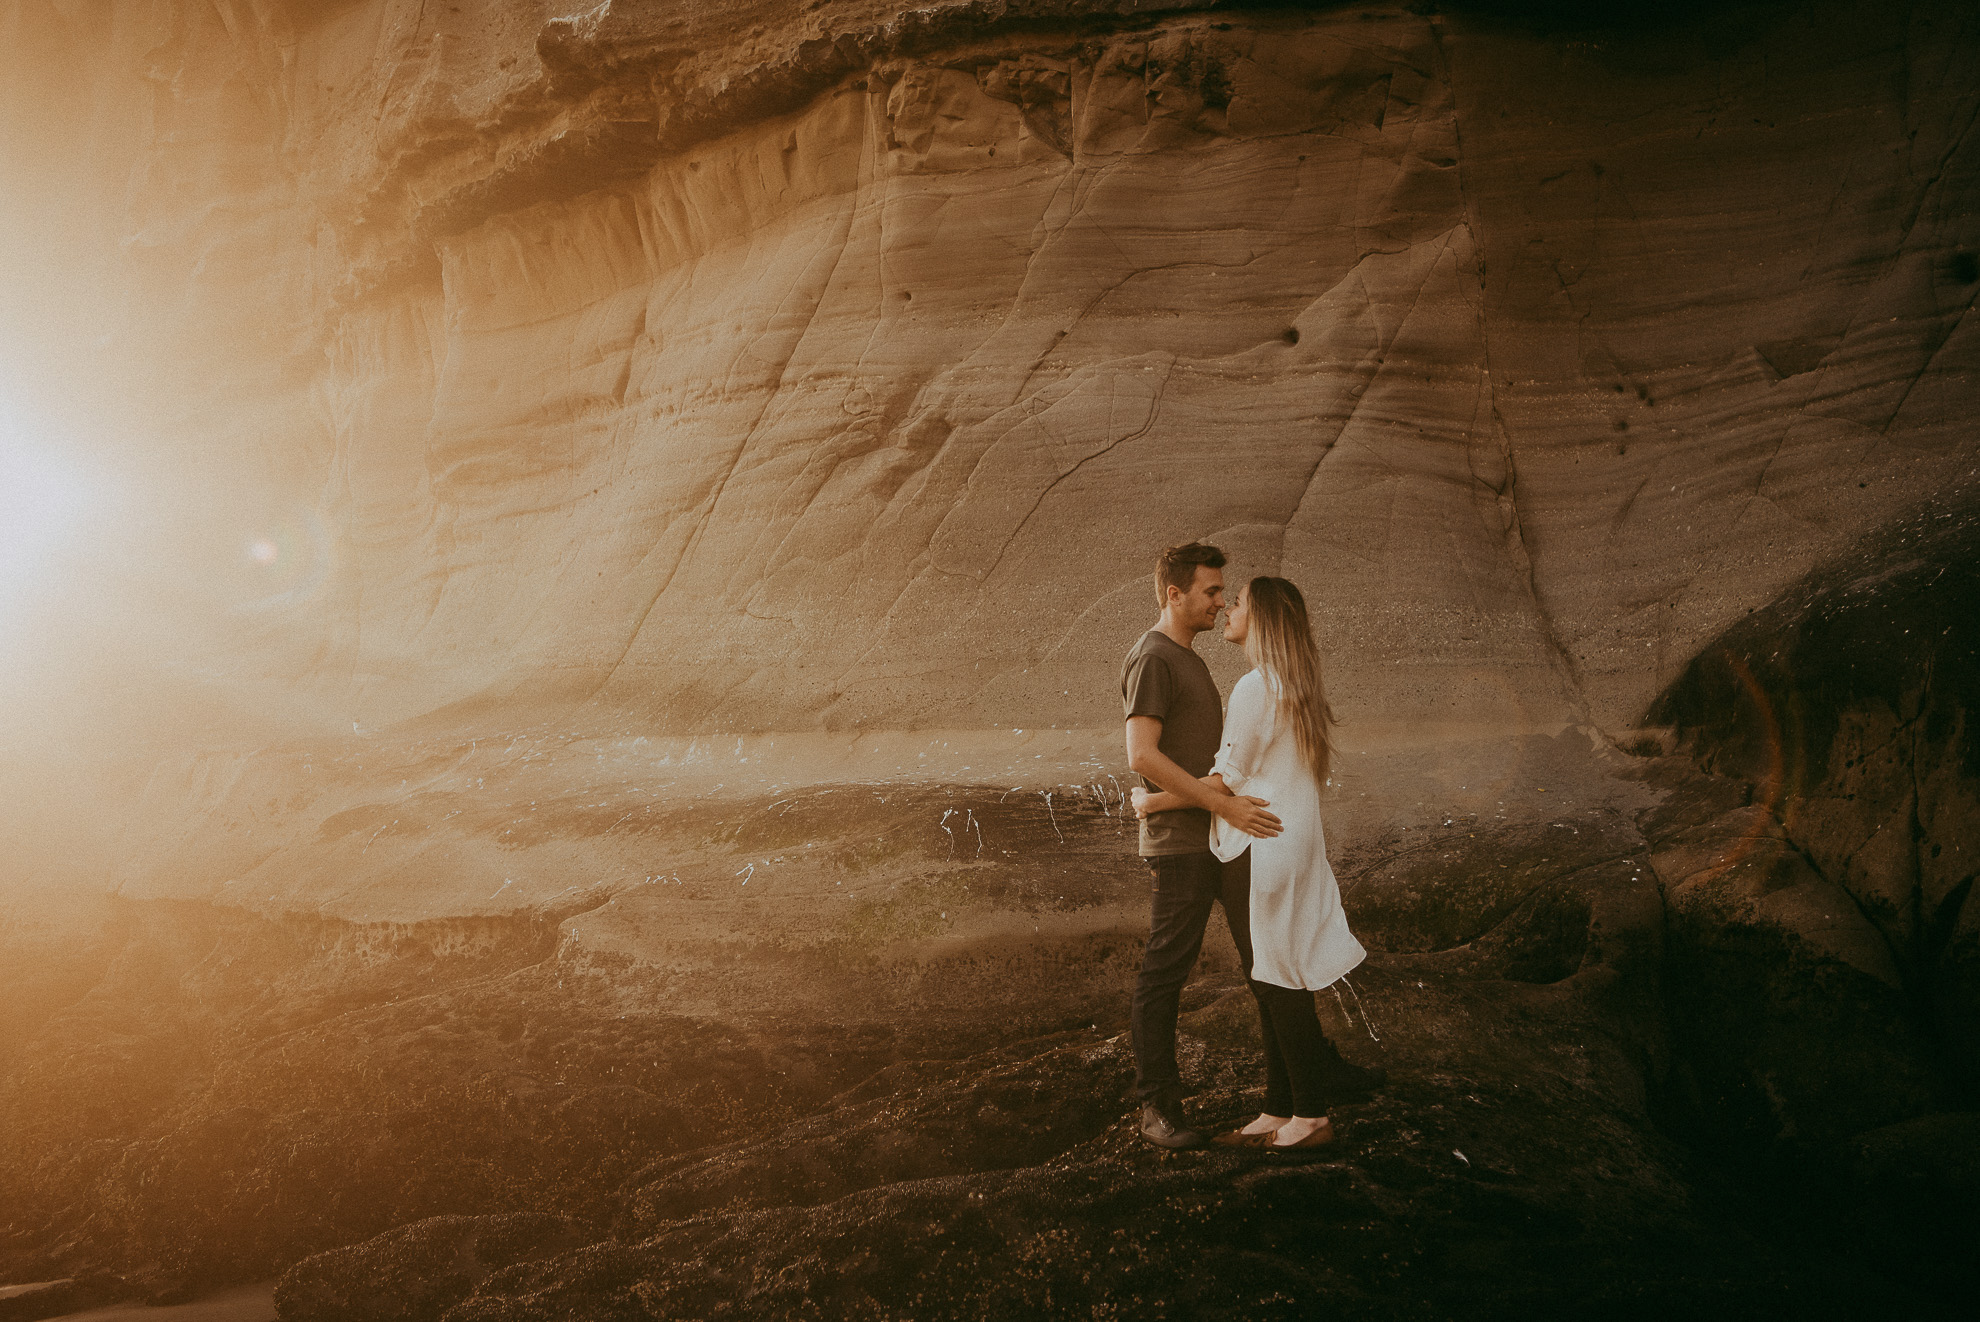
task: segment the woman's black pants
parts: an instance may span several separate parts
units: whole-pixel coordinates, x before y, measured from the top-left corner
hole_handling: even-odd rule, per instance
[[[1241,919],[1226,899],[1226,909],[1247,982],[1258,1009],[1265,1056],[1266,1088],[1263,1112],[1272,1116],[1325,1117],[1330,1103],[1326,1081],[1337,1072],[1342,1059],[1319,1023],[1312,990],[1288,988],[1252,979],[1253,954],[1247,908]],[[1224,865],[1224,893],[1249,895],[1250,849]]]

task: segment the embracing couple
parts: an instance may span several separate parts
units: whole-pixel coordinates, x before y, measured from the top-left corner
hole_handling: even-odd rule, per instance
[[[1366,951],[1349,930],[1325,850],[1318,796],[1329,775],[1331,715],[1303,596],[1285,578],[1254,577],[1231,602],[1222,637],[1243,647],[1254,668],[1236,682],[1227,719],[1214,680],[1193,645],[1224,609],[1223,553],[1213,546],[1193,542],[1163,551],[1155,573],[1161,618],[1129,651],[1121,676],[1129,765],[1147,786],[1133,791],[1141,854],[1153,872],[1151,932],[1133,997],[1131,1027],[1143,1137],[1165,1148],[1195,1147],[1206,1141],[1184,1116],[1175,1045],[1180,994],[1201,948],[1212,906],[1221,903],[1260,1017],[1267,1082],[1263,1114],[1213,1141],[1227,1145],[1283,1148],[1316,1147],[1333,1139],[1328,1105],[1369,1093],[1386,1082],[1384,1070],[1360,1068],[1342,1059],[1318,1023],[1313,994],[1357,967]]]

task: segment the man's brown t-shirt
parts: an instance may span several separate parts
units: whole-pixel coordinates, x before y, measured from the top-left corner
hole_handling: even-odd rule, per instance
[[[1121,675],[1125,717],[1150,716],[1163,722],[1158,749],[1190,774],[1201,778],[1210,772],[1221,744],[1222,714],[1221,697],[1204,661],[1190,648],[1183,647],[1158,630],[1150,630],[1127,654]],[[1140,823],[1139,852],[1142,857],[1158,857],[1209,851],[1210,813],[1200,809],[1181,809],[1147,816]],[[1142,783],[1151,791],[1161,788],[1145,778]]]

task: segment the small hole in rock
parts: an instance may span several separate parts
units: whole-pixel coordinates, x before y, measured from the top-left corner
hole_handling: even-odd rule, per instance
[[[1293,345],[1299,343],[1300,339],[1300,331],[1295,327],[1290,327],[1283,331],[1281,337],[1284,342],[1289,345]]]

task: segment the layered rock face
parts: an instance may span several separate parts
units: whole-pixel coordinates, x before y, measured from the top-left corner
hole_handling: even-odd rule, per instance
[[[86,162],[130,169],[122,205],[91,212],[126,248],[100,278],[130,291],[97,354],[144,368],[164,338],[214,372],[149,419],[225,467],[278,479],[299,526],[257,592],[245,565],[212,590],[263,605],[239,676],[282,675],[369,729],[479,695],[531,713],[585,703],[587,725],[676,731],[1108,725],[1113,658],[1148,614],[1147,557],[1182,536],[1221,538],[1244,572],[1279,569],[1314,588],[1342,698],[1412,721],[1628,726],[1705,638],[1968,462],[1956,423],[1979,238],[1963,134],[1974,105],[1965,12],[1925,9],[1905,25],[1850,5],[1546,39],[1482,13],[1147,14],[1106,4],[887,9],[617,4],[565,21],[518,5],[343,5],[113,11],[104,30],[40,5],[14,6],[13,26],[68,62],[42,116],[128,123],[139,135],[87,138]],[[138,115],[140,71],[159,91]]]
[[[1965,6],[1777,5],[1598,24],[1533,5],[1354,7],[1076,0],[929,5],[476,2],[107,6],[2,5],[10,390],[22,437],[89,478],[58,544],[11,598],[3,749],[12,794],[3,1072],[2,1279],[109,1269],[159,1288],[284,1272],[285,1316],[612,1316],[1105,1310],[1157,1298],[1202,1315],[1297,1315],[1319,1299],[1372,1316],[1515,1310],[1638,1302],[1932,1299],[1972,1150],[1971,659],[1974,298],[1980,290],[1980,28]],[[1353,1156],[1284,1172],[1132,1152],[1120,1027],[1144,917],[1114,711],[1117,659],[1150,621],[1153,552],[1193,537],[1307,588],[1345,741],[1328,831],[1372,965],[1331,1026],[1397,1073],[1394,1096],[1343,1116]],[[1188,1071],[1208,1111],[1242,1114],[1252,1059],[1229,949],[1216,941],[1190,1003]],[[1740,1199],[1671,1137],[1848,1171],[1789,1200],[1856,1211],[1749,1237]],[[1210,1284],[1127,1239],[1215,1244]],[[1354,1243],[1338,1262],[1258,1226],[1277,1219]],[[1208,638],[1199,647],[1227,687],[1243,662]]]

